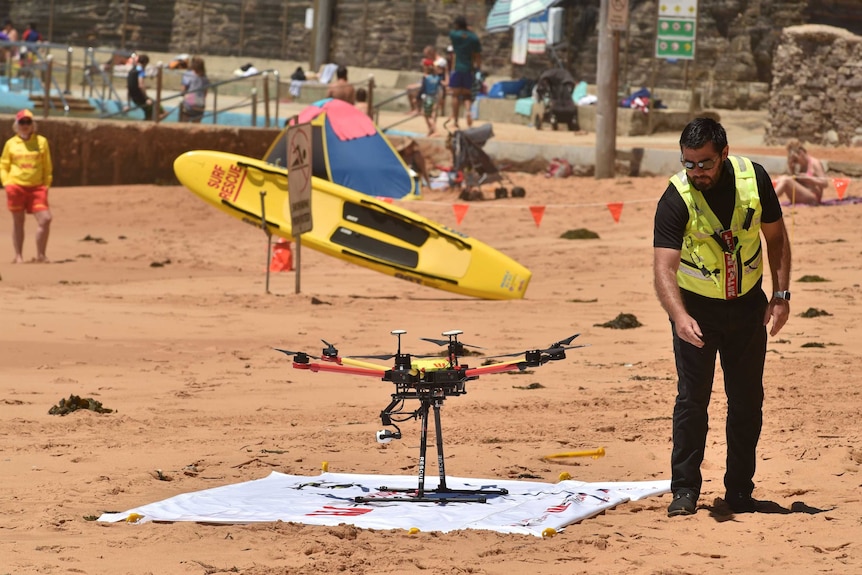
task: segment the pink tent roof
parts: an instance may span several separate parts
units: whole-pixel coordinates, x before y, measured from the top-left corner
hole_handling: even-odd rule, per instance
[[[335,99],[329,99],[316,102],[301,111],[298,116],[298,124],[308,123],[320,114],[326,112],[331,127],[340,140],[345,141],[373,135],[377,132],[374,124],[368,116],[350,103]]]

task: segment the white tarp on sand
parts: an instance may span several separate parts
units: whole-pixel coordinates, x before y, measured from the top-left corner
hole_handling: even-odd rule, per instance
[[[489,495],[486,503],[460,503],[389,502],[355,503],[354,497],[392,496],[378,488],[385,485],[390,488],[417,488],[417,477],[326,473],[313,477],[289,475],[273,472],[266,478],[181,495],[119,513],[105,513],[98,520],[105,522],[118,522],[141,517],[138,521],[188,521],[214,523],[247,523],[280,521],[332,526],[347,523],[362,528],[387,529],[412,529],[445,532],[462,529],[480,529],[540,536],[547,527],[559,531],[566,526],[593,516],[622,503],[668,492],[670,481],[586,483],[569,479],[555,484],[537,482],[446,477],[448,489],[507,489],[508,495]],[[426,489],[436,488],[438,477],[426,481]]]

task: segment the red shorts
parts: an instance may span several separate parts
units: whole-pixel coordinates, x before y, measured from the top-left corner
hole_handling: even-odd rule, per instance
[[[15,184],[7,184],[5,187],[7,199],[7,206],[10,211],[15,212],[25,211],[31,213],[49,210],[48,199],[48,191],[47,187],[43,185],[35,186],[22,186]]]

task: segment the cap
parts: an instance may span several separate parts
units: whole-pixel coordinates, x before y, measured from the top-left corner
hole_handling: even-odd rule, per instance
[[[28,118],[32,119],[34,117],[32,113],[29,109],[21,109],[16,115],[16,121],[19,121],[24,118]]]

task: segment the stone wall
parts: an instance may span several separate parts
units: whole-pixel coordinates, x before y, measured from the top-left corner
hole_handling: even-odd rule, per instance
[[[211,149],[261,158],[280,131],[276,129],[248,128],[237,128],[218,126],[101,120],[89,120],[52,117],[44,120],[37,118],[38,132],[49,140],[54,166],[54,186],[142,184],[178,184],[173,172],[173,160],[186,151]],[[12,136],[13,116],[0,116],[0,142]]]
[[[784,29],[774,56],[774,69],[768,106],[770,119],[766,134],[767,143],[782,143],[791,138],[824,145],[862,145],[862,38],[840,28],[820,25],[804,25]]]
[[[620,39],[620,89],[646,87],[698,90],[703,106],[730,109],[764,109],[773,79],[775,49],[783,28],[806,24],[836,24],[856,34],[862,34],[862,0],[711,0],[699,3],[695,60],[672,63],[654,58],[658,0],[630,0],[630,24]],[[310,31],[304,26],[306,12],[314,0],[150,0],[144,3],[121,0],[52,0],[52,14],[42,0],[5,1],[15,22],[37,21],[44,34],[51,32],[51,41],[84,46],[102,46],[158,52],[285,59],[302,62],[311,61],[313,43]],[[494,0],[334,0],[328,59],[351,67],[416,70],[423,46],[431,44],[442,50],[448,45],[448,32],[455,15],[465,14],[483,42],[483,69],[494,75],[534,79],[558,62],[588,84],[596,82],[599,0],[562,0],[559,5],[564,7],[564,40],[543,55],[528,55],[527,65],[517,66],[510,63],[512,32],[486,34],[483,24]]]

